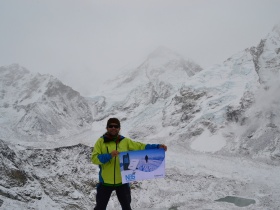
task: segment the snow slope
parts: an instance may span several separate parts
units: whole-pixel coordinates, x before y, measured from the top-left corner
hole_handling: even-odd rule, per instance
[[[91,112],[87,102],[80,94],[69,87],[64,85],[60,81],[49,75],[42,75],[38,74],[34,75],[24,68],[16,64],[4,67],[0,67],[0,84],[1,88],[0,115],[0,138],[10,142],[18,142],[19,139],[26,142],[43,142],[49,139],[51,141],[58,139],[67,137],[90,128],[92,121],[93,121]]]

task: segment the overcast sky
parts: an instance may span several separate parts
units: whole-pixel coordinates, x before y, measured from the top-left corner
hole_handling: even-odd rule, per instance
[[[274,0],[141,0],[9,0],[0,0],[0,66],[7,66],[15,62],[33,72],[48,73],[53,75],[85,96],[93,95],[100,83],[114,76],[127,64],[139,64],[154,50],[160,46],[164,46],[180,54],[185,58],[193,60],[205,68],[214,64],[220,63],[232,55],[248,47],[255,46],[271,31],[274,25],[280,23],[280,0]]]

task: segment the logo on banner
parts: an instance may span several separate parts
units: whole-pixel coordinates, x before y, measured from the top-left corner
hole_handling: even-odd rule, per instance
[[[135,174],[134,173],[132,174],[125,175],[126,182],[127,181],[135,181]]]

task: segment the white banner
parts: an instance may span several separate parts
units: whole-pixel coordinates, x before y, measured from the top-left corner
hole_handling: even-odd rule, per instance
[[[148,150],[142,150],[122,152],[119,155],[121,171],[122,179],[122,183],[126,183],[141,180],[152,179],[157,178],[161,178],[165,177],[165,153],[164,149],[150,149]]]

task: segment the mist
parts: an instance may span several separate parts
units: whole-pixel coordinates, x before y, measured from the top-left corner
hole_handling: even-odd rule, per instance
[[[190,59],[205,68],[222,62],[232,55],[248,47],[255,46],[264,38],[274,25],[280,22],[280,1],[246,0],[229,1],[219,0],[191,0],[185,1],[181,0],[169,1],[165,0],[143,1],[138,0],[134,1],[122,0],[117,2],[89,0],[80,1],[76,0],[44,0],[40,1],[30,0],[10,0],[0,2],[0,66],[5,66],[16,63],[35,73],[50,74],[58,78],[65,84],[70,86],[85,96],[95,95],[100,84],[107,80],[111,79],[128,66],[137,68],[158,46],[164,46],[179,53],[186,59]]]

